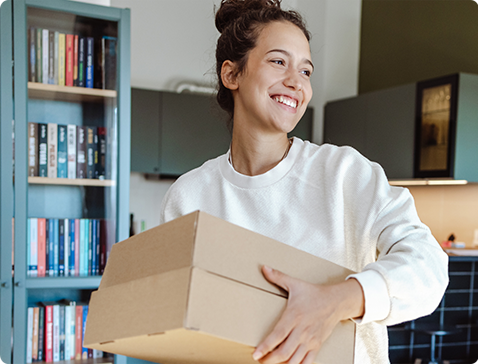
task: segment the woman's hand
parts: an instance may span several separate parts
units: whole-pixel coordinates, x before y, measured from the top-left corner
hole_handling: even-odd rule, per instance
[[[328,338],[335,327],[341,320],[364,316],[364,299],[361,287],[357,280],[353,279],[334,285],[315,285],[289,276],[279,271],[263,266],[262,271],[267,280],[281,287],[289,292],[287,306],[280,319],[272,331],[256,349],[253,354],[253,358],[263,364],[289,363],[294,364],[312,364],[324,341]]]

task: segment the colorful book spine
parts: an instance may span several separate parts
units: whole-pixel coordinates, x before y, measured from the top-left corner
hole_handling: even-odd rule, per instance
[[[85,331],[87,318],[88,310],[88,306],[84,305],[86,306],[83,306],[83,311],[82,330],[82,337],[84,338]],[[82,359],[88,359],[88,348],[83,347],[83,340],[82,342]]]
[[[37,277],[38,275],[38,218],[30,218],[30,262],[29,271],[31,277]]]
[[[70,239],[69,229],[70,225],[69,223],[69,219],[64,219],[64,267],[65,265],[64,274],[65,276],[69,276],[69,266],[70,248],[70,244],[69,237]]]
[[[106,137],[107,139],[106,131],[106,127],[98,127],[97,129],[98,141],[98,162],[96,166],[96,174],[98,179],[103,180],[105,179],[106,159]]]
[[[69,268],[69,275],[71,276],[75,276],[75,243],[76,245],[75,236],[76,232],[75,229],[76,219],[69,219],[69,241],[70,245]]]
[[[55,79],[54,75],[55,69],[55,32],[51,30],[50,29],[48,40],[49,40],[48,47],[48,83],[51,84],[55,84]]]
[[[78,35],[74,35],[73,48],[73,86],[78,86],[78,37],[79,39]]]
[[[38,360],[36,360],[40,362],[45,360],[44,356],[45,340],[44,341],[45,333],[45,315],[44,317],[45,308],[41,306],[39,308],[39,318],[38,339]]]
[[[59,45],[58,50],[58,85],[65,86],[66,84],[66,66],[67,48],[66,37],[65,33],[59,33],[58,36],[58,41]]]
[[[77,167],[76,163],[77,143],[77,135],[76,137],[77,127],[74,125],[67,125],[67,138],[68,172],[68,178],[72,179],[76,178]]]
[[[87,272],[87,266],[85,271],[85,259],[84,259],[87,254],[86,255],[84,254],[85,250],[85,246],[87,246],[86,242],[85,241],[85,237],[88,235],[85,235],[86,230],[85,229],[86,223],[86,219],[80,219],[80,231],[79,242],[80,240],[79,249],[79,275],[82,276],[88,275],[84,272]]]
[[[97,148],[97,144],[95,141],[97,137],[96,127],[86,127],[87,138],[86,142],[87,156],[87,178],[91,179],[95,178],[95,157]]]
[[[65,236],[64,223],[64,219],[60,219],[58,220],[59,228],[59,243],[58,247],[59,251],[59,263],[58,268],[59,266],[58,275],[60,276],[64,276],[65,274],[65,248],[64,250],[65,244]]]
[[[57,149],[57,178],[68,178],[68,154],[67,131],[67,126],[58,124],[57,128],[58,140]]]
[[[47,124],[39,123],[37,128],[38,130],[38,155],[39,177],[48,177],[48,147],[47,128]]]
[[[76,315],[75,336],[76,340],[75,341],[75,360],[81,360],[82,356],[83,333],[83,307],[85,306],[80,305],[76,305]]]
[[[80,219],[75,219],[75,241],[74,268],[74,276],[79,276],[80,274],[80,230],[81,232],[80,223]]]
[[[58,304],[54,304],[53,307],[53,361],[56,362],[60,360],[60,307]]]
[[[78,126],[77,129],[77,178],[87,178],[87,167],[86,134],[86,127]]]
[[[48,29],[42,29],[42,79],[42,83],[47,84],[49,83],[49,48],[49,33]]]
[[[89,219],[88,222],[89,229],[88,244],[88,275],[94,275],[94,263],[96,259],[94,258],[95,254],[95,250],[94,241],[96,233],[94,226],[93,219]]]
[[[28,80],[31,82],[36,82],[36,28],[32,27],[29,28],[28,36],[28,40],[29,60],[29,76]]]
[[[65,318],[66,320],[65,309],[66,308],[64,305],[60,305],[59,308],[59,359],[61,360],[65,360],[65,335],[66,331]]]
[[[38,127],[37,123],[29,122],[28,125],[28,176],[39,176],[38,155]]]
[[[36,53],[35,51],[36,59],[36,78],[35,82],[40,82],[40,84],[43,80],[42,75],[42,69],[43,51],[42,42],[43,36],[43,32],[41,28],[36,28]]]
[[[48,129],[48,178],[56,178],[58,173],[57,168],[57,155],[58,135],[58,131],[57,124],[53,123],[48,123],[47,127]]]
[[[39,307],[33,307],[33,323],[32,344],[32,362],[34,362],[38,361],[38,345],[39,325]]]
[[[46,218],[38,218],[38,277],[46,277],[46,259],[45,261],[46,255]]]
[[[61,56],[61,55],[62,50],[59,48],[63,47],[63,51],[64,53],[64,43],[63,41],[63,46],[61,44],[60,38],[60,34],[57,30],[53,32],[54,36],[54,52],[53,56],[54,60],[53,75],[53,84],[58,85],[59,85]]]
[[[54,265],[53,273],[54,277],[59,275],[59,220],[57,219],[52,219],[53,221],[53,267]]]
[[[52,219],[46,219],[45,228],[45,239],[46,243],[45,248],[45,253],[46,271],[46,275],[51,276],[53,275],[53,268],[52,253],[49,252],[52,251],[53,245],[52,236],[50,232],[53,228],[53,224]]]
[[[44,353],[46,362],[53,362],[53,305],[46,305],[45,308],[45,346]]]
[[[26,363],[32,363],[32,352],[33,332],[33,307],[28,307],[27,310],[27,348]]]
[[[86,55],[86,47],[85,49],[86,38],[82,37],[79,38],[78,59],[78,86],[81,87],[85,87],[85,75]]]
[[[66,34],[66,82],[66,86],[73,86],[73,56],[74,38],[73,34]]]
[[[101,221],[100,219],[100,227],[99,231],[100,239],[99,237],[100,244],[99,265],[99,273],[101,276],[104,272],[104,270],[106,263],[106,220],[102,219]]]
[[[87,37],[86,40],[86,57],[85,80],[85,87],[88,88],[93,88],[94,78],[94,64],[93,60],[94,56],[94,41],[93,37]]]

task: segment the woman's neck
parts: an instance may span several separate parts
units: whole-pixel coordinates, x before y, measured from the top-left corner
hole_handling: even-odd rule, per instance
[[[230,159],[231,163],[236,171],[242,174],[252,176],[259,175],[265,173],[273,168],[278,164],[286,157],[291,145],[292,141],[288,139],[287,134],[283,134],[271,136],[254,136],[243,133],[239,130],[234,130],[232,138]]]

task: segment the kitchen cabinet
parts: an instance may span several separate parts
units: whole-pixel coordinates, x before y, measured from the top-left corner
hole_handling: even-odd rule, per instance
[[[230,144],[230,133],[226,127],[227,113],[218,106],[214,95],[179,93],[132,88],[131,93],[132,108],[131,113],[131,171],[159,175],[163,178],[175,178],[188,171],[201,165],[206,161],[227,152]],[[290,135],[310,140],[312,133],[313,109],[309,108],[297,126]]]
[[[478,182],[478,145],[476,141],[478,137],[478,75],[461,73],[453,75],[363,94],[356,97],[329,102],[325,107],[324,116],[324,141],[332,144],[352,146],[368,158],[381,164],[389,179],[443,178]],[[424,112],[425,94],[434,89],[439,91],[427,98],[431,100],[443,96],[445,101],[436,100],[437,105],[445,104],[443,111],[436,108],[428,112]],[[438,155],[444,162],[444,166],[439,164],[424,168],[420,158],[429,149],[433,155]],[[432,119],[437,115],[447,122],[442,127],[441,121]],[[450,94],[442,92],[449,83]],[[435,134],[427,139],[426,135]]]

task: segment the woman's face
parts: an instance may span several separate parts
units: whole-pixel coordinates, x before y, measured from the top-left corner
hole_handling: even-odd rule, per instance
[[[235,86],[233,90],[234,102],[234,128],[244,126],[250,131],[273,134],[290,132],[301,119],[312,96],[310,77],[313,71],[309,44],[303,32],[296,26],[289,22],[274,22],[265,26],[258,37],[256,45],[249,53],[247,62],[244,72],[237,76]]]

